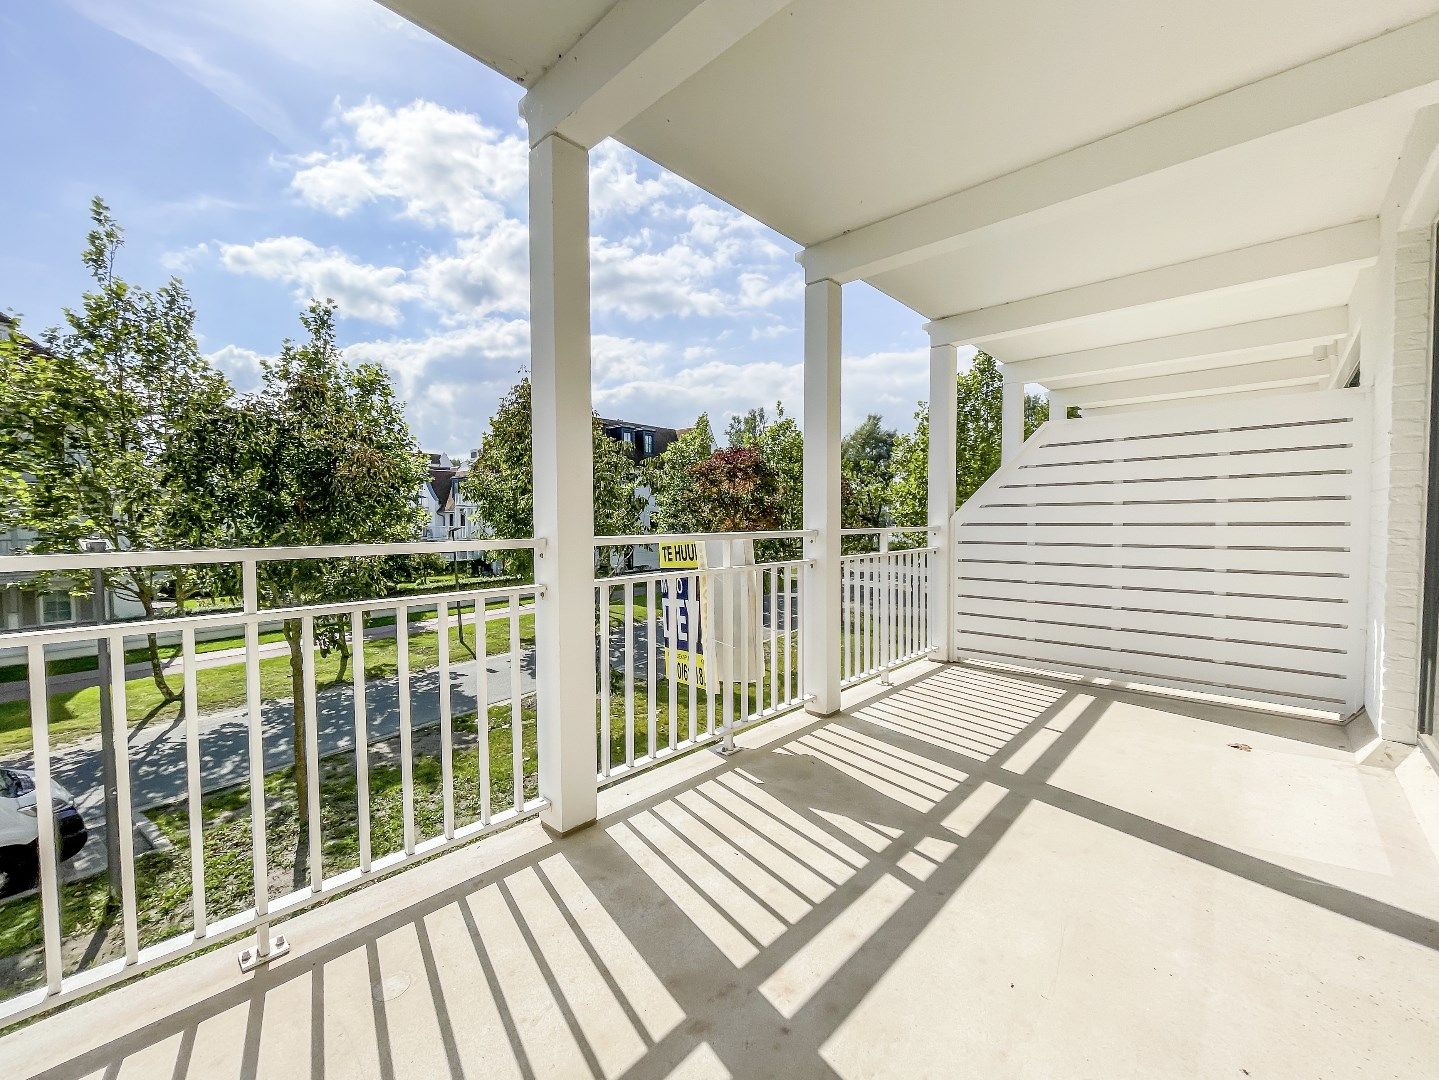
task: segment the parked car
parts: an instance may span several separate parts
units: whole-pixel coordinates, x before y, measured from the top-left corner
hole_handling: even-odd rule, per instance
[[[34,774],[23,770],[0,767],[0,875],[5,879],[0,885],[0,896],[28,889],[35,883],[39,870],[38,835]],[[69,861],[82,849],[88,837],[88,831],[68,791],[55,783],[52,793],[59,856],[62,861]]]

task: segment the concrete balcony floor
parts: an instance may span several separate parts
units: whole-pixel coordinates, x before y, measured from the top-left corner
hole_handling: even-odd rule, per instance
[[[532,822],[299,916],[285,926],[295,951],[255,977],[241,977],[230,946],[45,1019],[0,1040],[0,1073],[18,1077],[49,1066],[57,1077],[819,1076],[1152,1077],[1434,1076],[1439,1066],[1439,878],[1433,842],[1393,769],[1357,764],[1341,728],[959,666],[919,665],[892,691],[860,688],[839,717],[791,716],[746,734],[734,759],[699,752],[602,792],[600,825],[557,841]]]

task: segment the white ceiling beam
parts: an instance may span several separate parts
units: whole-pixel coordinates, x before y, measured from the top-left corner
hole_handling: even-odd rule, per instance
[[[1379,249],[1378,219],[1370,219],[1090,284],[948,317],[926,324],[932,344],[988,345],[1017,335],[1090,321],[1117,312],[1201,294],[1215,294],[1252,288],[1265,283],[1343,267],[1359,268],[1375,263]]]
[[[962,248],[988,238],[1041,224],[1075,208],[1076,204],[1141,178],[1330,116],[1425,87],[1439,87],[1439,19],[1436,15],[1146,122],[951,195],[812,245],[799,255],[809,281],[831,278],[842,283],[871,277]]]
[[[1028,383],[1068,385],[1067,380],[1097,381],[1101,378],[1178,361],[1192,362],[1196,368],[1227,366],[1261,358],[1260,354],[1283,350],[1263,359],[1297,355],[1307,347],[1331,343],[1346,336],[1349,328],[1347,308],[1338,307],[1162,337],[1006,363]]]
[[[1051,409],[1057,397],[1065,407],[1073,405],[1092,408],[1101,408],[1148,402],[1175,400],[1219,394],[1327,383],[1331,365],[1314,359],[1312,354],[1248,365],[1110,382],[1055,391],[1051,396]]]
[[[554,132],[588,149],[619,130],[786,6],[791,0],[620,0],[534,83],[519,105],[528,126],[532,146]]]

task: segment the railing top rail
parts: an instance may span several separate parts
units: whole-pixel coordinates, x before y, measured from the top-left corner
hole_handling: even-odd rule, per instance
[[[775,570],[808,568],[815,566],[815,559],[800,559],[771,562],[763,562],[742,565],[627,572],[607,577],[596,577],[593,583],[596,588],[604,586],[619,587],[625,584],[647,584],[694,577],[717,576],[738,576],[744,572],[759,573]]]
[[[677,541],[771,540],[796,539],[809,539],[818,535],[817,530],[770,530],[763,531],[703,533],[667,533],[602,536],[594,536],[594,546],[644,546]]]
[[[238,563],[291,561],[313,559],[450,553],[503,550],[544,550],[544,539],[473,538],[469,540],[294,546],[188,549],[128,550],[98,553],[75,553],[0,555],[0,572],[50,572],[150,566],[164,567]]]
[[[546,592],[543,586],[530,584],[490,588],[457,590],[392,597],[267,608],[251,612],[229,611],[130,621],[95,622],[15,631],[0,631],[0,649],[19,648],[34,644],[55,644],[78,641],[89,641],[119,635],[126,637],[175,632],[185,628],[236,627],[253,622],[258,624],[308,616],[321,617],[346,614],[356,611],[386,611],[403,607],[407,610],[427,607],[443,601],[539,596]]]
[[[840,530],[841,536],[872,535],[902,533],[929,533],[938,531],[938,526],[891,526],[867,528],[845,528]]]

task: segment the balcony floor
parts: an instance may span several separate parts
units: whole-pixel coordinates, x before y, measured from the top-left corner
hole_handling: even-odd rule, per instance
[[[1433,1076],[1439,1052],[1439,863],[1394,771],[1355,763],[1343,729],[959,666],[923,665],[892,691],[852,691],[846,713],[824,720],[795,715],[748,733],[736,758],[698,753],[602,792],[600,825],[557,841],[532,822],[291,920],[292,955],[253,978],[240,976],[230,946],[51,1017],[0,1040],[4,1074],[113,1077],[762,1076],[1199,1077]]]

